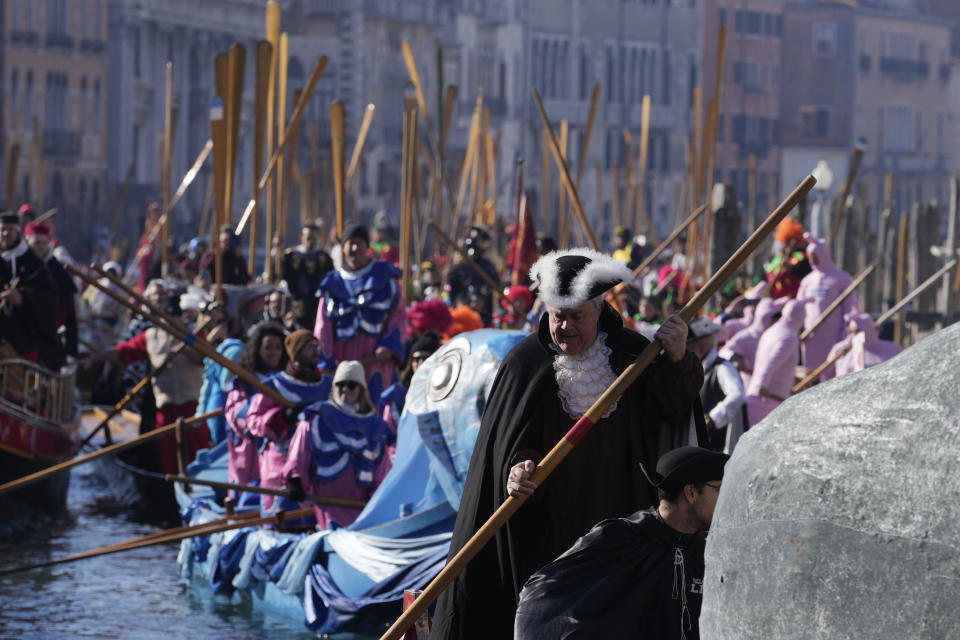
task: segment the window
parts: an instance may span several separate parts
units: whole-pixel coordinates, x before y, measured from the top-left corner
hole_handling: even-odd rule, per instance
[[[139,28],[134,28],[132,47],[133,47],[134,69],[134,73],[135,77],[140,77],[142,72],[141,67],[141,32]]]
[[[800,113],[803,136],[810,138],[825,138],[830,136],[831,126],[831,107],[811,105],[800,108]]]
[[[33,116],[33,91],[34,77],[33,72],[31,69],[27,74],[25,86],[24,105],[24,111],[27,122],[32,122]]]
[[[87,77],[83,76],[81,80],[79,102],[80,100],[79,110],[80,128],[85,129],[87,125],[87,118],[88,114],[87,112],[88,104],[87,81]]]
[[[11,100],[10,111],[15,114],[17,113],[17,100],[18,78],[18,70],[14,68],[11,72],[11,78],[10,82],[11,90],[10,94]]]
[[[613,102],[615,98],[615,64],[613,50],[612,46],[607,46],[606,51],[606,71],[605,75],[606,93],[606,98],[608,102]]]
[[[916,51],[914,37],[908,34],[895,32],[890,34],[889,43],[889,56],[894,58],[909,59],[914,59]]]
[[[94,131],[99,133],[101,129],[101,87],[100,80],[96,79],[94,82],[94,104],[93,109],[94,127]]]
[[[727,24],[727,9],[722,7],[718,9],[718,21],[719,25],[724,26]]]
[[[670,107],[672,98],[671,92],[673,75],[671,68],[671,57],[669,51],[664,51],[663,60],[663,69],[662,78],[663,82],[662,93],[662,104]]]
[[[833,57],[836,53],[836,24],[831,22],[818,22],[813,24],[812,31],[812,52],[815,57]]]
[[[886,125],[885,129],[886,149],[893,151],[911,151],[913,147],[913,127],[911,126],[913,118],[912,110],[907,107],[889,107],[886,111]]]
[[[589,58],[586,46],[581,44],[580,50],[579,71],[579,96],[580,100],[584,100],[588,99],[589,91],[588,86],[590,81],[589,64]]]

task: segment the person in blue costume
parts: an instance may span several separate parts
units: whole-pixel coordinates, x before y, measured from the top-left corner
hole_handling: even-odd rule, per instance
[[[284,370],[265,379],[264,383],[293,403],[295,407],[286,407],[269,395],[258,393],[253,397],[247,412],[247,429],[254,437],[263,438],[259,460],[261,487],[283,490],[284,482],[282,470],[287,458],[287,454],[301,411],[309,405],[327,400],[331,389],[331,378],[318,369],[319,355],[318,342],[308,330],[297,330],[285,338],[284,347],[291,362]],[[276,505],[273,496],[263,495],[262,500],[263,509],[269,513]],[[298,508],[294,502],[281,497],[278,508]]]
[[[198,319],[198,327],[210,322],[206,331],[206,339],[211,345],[215,345],[218,352],[229,360],[237,362],[245,344],[242,341],[230,335],[230,324],[221,303],[217,302],[206,302]],[[203,361],[204,367],[203,380],[197,405],[197,416],[224,407],[227,395],[232,385],[230,380],[235,376],[230,370],[207,356]],[[221,414],[206,420],[211,436],[212,444],[217,444],[225,438],[228,427],[225,417]],[[183,299],[189,294],[183,294],[180,299],[183,307]]]
[[[397,429],[403,409],[405,405],[406,396],[414,374],[422,363],[441,347],[441,338],[435,331],[426,331],[419,339],[413,342],[409,350],[410,354],[407,364],[400,376],[399,380],[395,382],[381,394],[378,409],[379,414],[390,429],[390,440],[388,448],[388,453],[391,460],[395,457]]]
[[[368,232],[364,225],[352,224],[346,228],[342,242],[343,266],[327,274],[318,289],[319,303],[313,332],[320,344],[322,368],[332,370],[342,361],[358,360],[364,368],[372,403],[378,403],[382,390],[393,382],[404,359],[403,334],[406,323],[406,307],[403,293],[400,288],[401,271],[387,261],[371,259]]]
[[[386,450],[389,433],[387,425],[377,415],[367,393],[363,367],[357,361],[345,361],[338,366],[334,378],[334,387],[330,400],[312,405],[304,411],[291,442],[283,474],[294,500],[305,500],[308,494],[366,502],[392,466]],[[349,525],[359,516],[361,509],[339,505],[313,504],[318,527],[326,529]]]

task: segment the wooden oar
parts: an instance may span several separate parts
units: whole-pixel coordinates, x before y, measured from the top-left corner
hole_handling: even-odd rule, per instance
[[[327,64],[327,56],[321,56],[317,63],[311,76],[302,94],[291,115],[290,122],[284,131],[279,143],[270,157],[266,167],[254,191],[254,196],[247,204],[235,231],[237,235],[241,234],[250,216],[271,176],[280,157],[292,138],[300,119]],[[277,233],[283,232],[278,228]]]
[[[169,482],[176,482],[186,484],[193,484],[211,487],[216,489],[231,490],[256,494],[269,495],[290,498],[290,490],[268,488],[258,486],[235,484],[179,475],[167,474],[164,478]],[[363,509],[366,505],[367,501],[311,494],[306,495],[310,501],[317,504]]]
[[[206,357],[210,358],[265,394],[270,396],[286,407],[292,407],[296,405],[275,390],[263,384],[258,378],[236,363],[225,357],[208,343],[193,333],[188,331],[178,322],[166,319],[166,315],[147,300],[118,281],[113,275],[100,269],[94,265],[92,268],[118,286],[126,295],[135,300],[142,306],[138,306],[125,297],[120,295],[71,265],[65,264],[65,269],[92,285],[135,313],[153,322],[156,326],[177,338]],[[152,310],[146,312],[143,307]]]
[[[697,218],[705,210],[705,205],[700,205],[682,222],[650,253],[640,265],[632,271],[635,277],[640,275],[653,263],[655,259],[677,239]]]
[[[112,455],[156,439],[174,431],[177,427],[177,423],[172,423],[139,436],[126,442],[113,444],[92,453],[63,462],[4,484],[0,486],[0,495],[10,492],[40,481],[76,466],[105,456]],[[187,425],[198,423],[222,414],[222,409],[216,409],[212,411],[185,419],[183,423]]]
[[[840,307],[840,306],[873,271],[879,265],[880,257],[876,257],[863,271],[857,275],[843,292],[835,299],[831,303],[820,315],[809,328],[803,331],[799,338],[801,342],[807,340],[818,327]]]
[[[525,501],[526,495],[518,498],[510,496],[453,558],[381,638],[381,640],[397,640],[440,594],[469,561],[496,533]],[[530,480],[539,486],[601,418],[609,406],[625,392],[661,352],[661,345],[654,340],[624,371],[545,457],[539,462]],[[679,313],[682,320],[689,323],[703,306],[733,275],[750,255],[775,228],[778,223],[812,188],[817,179],[809,175],[695,295]]]
[[[32,223],[37,224],[44,222],[58,213],[58,207],[52,207],[36,218]]]
[[[839,230],[839,225],[844,213],[847,199],[851,191],[861,164],[865,152],[865,148],[859,144],[854,150],[851,157],[846,178],[835,210],[831,226],[829,241],[830,246],[833,247]]]
[[[335,221],[337,238],[342,239],[344,231],[345,221],[345,123],[344,104],[338,100],[333,100],[329,107],[331,139],[331,158],[334,184],[333,186],[336,216]]]
[[[114,408],[103,418],[99,425],[90,432],[78,446],[78,449],[82,449],[100,430],[108,426],[109,422],[116,416],[158,375],[170,365],[186,346],[186,342],[180,342],[151,373],[139,380],[129,392],[115,404]],[[206,322],[197,331],[204,332],[214,320],[209,317]]]
[[[913,291],[876,319],[874,323],[875,327],[879,328],[926,289],[936,282],[940,277],[958,263],[958,259],[953,259],[922,283]],[[792,393],[797,394],[820,377],[820,375],[841,358],[848,353],[852,347],[852,343],[844,347],[833,357],[822,364],[814,370],[792,388]]]
[[[532,88],[533,97],[542,120],[543,126],[548,138],[549,146],[561,177],[574,208],[586,234],[592,248],[599,251],[599,246],[588,219],[585,213],[575,185],[571,179],[567,165],[562,156],[560,147],[553,130],[539,94],[536,88]]]
[[[280,525],[285,521],[313,515],[312,507],[288,512],[278,511],[275,515],[257,517],[237,516],[234,522],[205,523],[185,528],[177,528],[168,532],[160,532],[168,535],[151,534],[142,538],[106,546],[41,563],[17,567],[0,571],[0,575],[4,575],[66,563],[140,548],[179,541],[187,538],[223,532],[236,529],[263,525],[269,523]]]

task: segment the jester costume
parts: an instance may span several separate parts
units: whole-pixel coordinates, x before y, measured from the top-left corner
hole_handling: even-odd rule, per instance
[[[399,286],[400,270],[386,261],[374,260],[361,270],[353,271],[344,267],[328,273],[318,289],[319,302],[314,333],[320,344],[321,354],[320,368],[333,371],[340,362],[348,360],[359,360],[364,366],[371,402],[378,404],[381,391],[395,380],[397,368],[404,360],[403,333],[406,319],[404,298]],[[373,361],[376,351],[381,348],[389,350],[391,357],[385,361]]]

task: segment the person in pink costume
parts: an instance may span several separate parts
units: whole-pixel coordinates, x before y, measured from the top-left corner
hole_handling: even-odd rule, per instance
[[[305,409],[292,440],[283,473],[292,500],[304,501],[309,495],[364,501],[368,500],[389,470],[391,465],[387,450],[389,431],[385,422],[378,417],[367,393],[364,370],[358,361],[346,361],[339,364],[334,377],[334,387],[329,401],[314,404]],[[313,504],[318,528],[323,529],[351,524],[360,514],[360,508],[320,504]]]
[[[272,388],[296,406],[286,407],[270,395],[258,393],[252,398],[247,414],[247,429],[253,436],[263,439],[260,448],[259,467],[261,488],[284,489],[283,468],[301,411],[307,406],[328,399],[331,387],[331,378],[323,374],[318,367],[319,357],[319,343],[308,330],[302,329],[292,333],[284,340],[284,348],[290,358],[290,364],[282,371],[266,378],[263,383]],[[261,502],[263,510],[269,513],[275,506],[286,509],[298,508],[297,502],[282,498],[275,501],[273,496],[264,495]]]
[[[748,419],[751,425],[757,424],[790,395],[798,362],[799,332],[802,327],[804,312],[804,304],[797,300],[790,300],[783,308],[781,318],[763,333],[757,346],[754,369],[747,392]]]
[[[369,236],[365,226],[353,223],[346,228],[342,242],[343,267],[328,272],[318,288],[319,302],[313,334],[319,340],[321,352],[321,368],[332,371],[338,363],[349,360],[360,361],[364,367],[370,396],[374,404],[378,403],[381,392],[395,381],[398,368],[404,361],[403,338],[406,326],[405,300],[398,281],[402,273],[389,262],[371,259],[369,252]]]
[[[227,436],[229,454],[228,463],[228,482],[246,485],[255,485],[259,483],[260,476],[258,456],[258,440],[247,430],[247,415],[251,399],[256,393],[256,389],[241,379],[234,377],[224,405],[224,413],[228,427]],[[239,365],[257,376],[261,381],[284,368],[287,360],[283,345],[285,334],[281,325],[265,322],[255,326],[240,356]]]
[[[805,303],[804,329],[810,328],[823,312],[852,282],[851,276],[841,269],[835,266],[830,256],[830,250],[825,240],[812,237],[808,232],[804,237],[808,242],[806,252],[813,270],[801,280],[796,299]],[[853,293],[829,316],[820,325],[803,343],[803,364],[809,372],[825,362],[832,346],[845,337],[846,331],[845,314],[860,310],[856,294]]]
[[[760,282],[732,302],[716,321],[722,325],[722,329],[714,336],[720,348],[729,340],[739,332],[749,327],[753,322],[755,315],[755,306],[763,297],[765,292],[769,288],[767,282]],[[726,315],[742,311],[742,317],[727,318]]]
[[[831,350],[831,357],[835,356],[840,350],[850,346],[850,350],[836,362],[835,367],[837,376],[875,366],[899,354],[904,349],[897,343],[880,339],[872,317],[868,314],[857,312],[846,316],[851,337],[834,346]]]
[[[719,352],[720,357],[731,362],[738,370],[745,389],[749,388],[751,377],[754,369],[757,346],[763,333],[770,327],[777,312],[782,308],[782,304],[769,298],[764,298],[756,305],[753,320],[750,326],[738,332],[726,342]],[[787,299],[780,299],[785,303]]]

